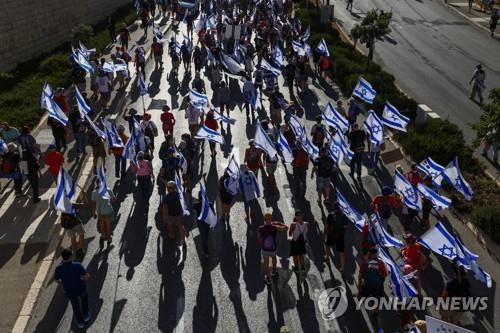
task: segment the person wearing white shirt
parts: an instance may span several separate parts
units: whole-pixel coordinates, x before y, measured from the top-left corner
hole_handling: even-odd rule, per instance
[[[200,122],[201,110],[197,108],[196,108],[190,103],[189,102],[185,110],[185,119],[188,119],[189,130],[191,134],[192,137],[194,137],[198,131],[198,130],[200,126]]]
[[[240,192],[242,193],[244,201],[246,218],[245,216],[245,222],[249,225],[251,214],[251,206],[254,204],[258,204],[256,199],[260,197],[260,191],[255,174],[249,170],[246,164],[240,164]]]

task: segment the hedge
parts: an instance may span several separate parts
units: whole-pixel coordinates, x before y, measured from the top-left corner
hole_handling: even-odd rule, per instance
[[[39,100],[43,84],[46,80],[54,87],[68,87],[72,82],[72,68],[70,62],[70,43],[66,42],[50,52],[17,66],[15,70],[9,73],[0,73],[0,121],[5,121],[14,126],[19,128],[24,125],[33,126],[37,124],[44,113],[40,108]],[[91,48],[96,48],[98,52],[102,52],[111,41],[106,26],[106,21],[101,21],[92,27],[94,34],[87,42],[86,47]],[[112,14],[117,23],[117,31],[119,24],[131,25],[138,17],[131,3]]]
[[[500,219],[498,218],[500,215],[500,206],[487,205],[489,206],[474,208],[472,211],[470,218],[471,222],[477,226],[481,229],[495,242],[500,243]]]

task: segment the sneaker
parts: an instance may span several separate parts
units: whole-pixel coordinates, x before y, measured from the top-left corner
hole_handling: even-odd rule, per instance
[[[83,322],[77,322],[77,326],[79,329],[83,329],[85,327],[85,323]]]
[[[91,319],[92,318],[90,312],[87,314],[88,315],[84,317],[83,320],[85,323],[89,322]]]
[[[266,276],[265,281],[266,285],[270,286],[271,284],[272,286],[272,280]]]

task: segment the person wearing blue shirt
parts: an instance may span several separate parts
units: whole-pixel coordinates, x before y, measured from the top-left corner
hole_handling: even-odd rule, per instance
[[[62,261],[56,268],[54,278],[57,282],[61,283],[65,292],[71,303],[75,319],[79,328],[83,328],[87,322],[89,322],[91,318],[88,307],[88,297],[86,287],[86,282],[90,279],[90,275],[82,265],[81,263],[71,260],[72,252],[70,249],[63,249],[62,254],[61,252]]]

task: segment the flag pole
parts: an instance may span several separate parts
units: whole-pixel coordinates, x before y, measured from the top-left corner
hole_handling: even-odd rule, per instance
[[[143,115],[144,115],[146,111],[144,99],[144,98],[143,94],[141,97],[143,106]]]

